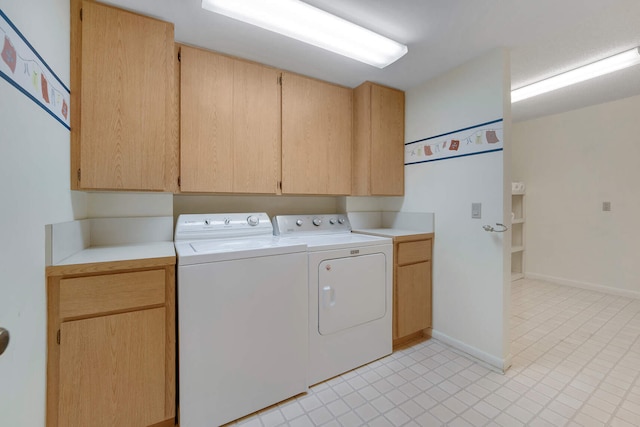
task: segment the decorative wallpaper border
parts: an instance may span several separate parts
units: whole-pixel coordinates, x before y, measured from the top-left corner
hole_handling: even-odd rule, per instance
[[[503,118],[430,137],[411,142],[405,144],[405,166],[447,159],[494,152],[503,150]]]
[[[70,91],[58,77],[2,10],[0,8],[0,76],[47,112],[70,131]]]

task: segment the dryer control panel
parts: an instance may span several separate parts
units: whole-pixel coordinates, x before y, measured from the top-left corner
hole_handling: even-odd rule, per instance
[[[352,229],[350,223],[346,214],[318,214],[316,215],[278,215],[273,218],[273,222],[274,234],[279,235],[321,234],[350,233]]]

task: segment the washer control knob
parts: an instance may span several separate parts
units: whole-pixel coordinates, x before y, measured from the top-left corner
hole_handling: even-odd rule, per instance
[[[247,223],[251,226],[256,226],[259,224],[259,220],[258,216],[252,215],[247,218]]]
[[[322,220],[321,219],[316,217],[312,221],[315,227],[316,226],[320,226],[322,222]]]
[[[339,224],[343,224],[345,223],[345,219],[341,217],[339,219],[338,217],[338,222]]]
[[[297,219],[299,220],[296,220],[295,224],[300,227],[301,225],[302,227],[303,221],[301,219]]]
[[[331,225],[335,225],[336,224],[336,220],[335,218],[331,218],[329,221],[329,222]]]

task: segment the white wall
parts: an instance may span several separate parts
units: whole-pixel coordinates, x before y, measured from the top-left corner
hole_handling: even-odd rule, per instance
[[[147,193],[125,192],[93,192],[87,194],[87,217],[92,218],[117,217],[171,216],[173,213],[173,195],[170,193]]]
[[[508,328],[510,273],[510,234],[486,233],[481,226],[510,220],[510,199],[506,191],[510,178],[505,158],[509,159],[510,112],[509,95],[509,57],[504,50],[496,50],[424,84],[406,92],[406,115],[405,140],[409,142],[501,118],[504,118],[505,151],[405,166],[405,197],[400,210],[407,212],[435,212],[435,234],[433,268],[433,335],[501,369],[509,366],[509,345]],[[482,202],[482,219],[471,219],[471,202]],[[382,209],[392,210],[399,202],[391,197],[388,208],[382,200]]]
[[[8,349],[0,358],[0,425],[5,426],[44,426],[45,416],[46,329],[45,250],[44,225],[86,217],[85,198],[83,193],[72,193],[69,189],[69,131],[47,113],[4,80],[0,78],[0,179],[3,184],[0,218],[0,234],[2,241],[0,248],[0,325],[11,332],[11,340]],[[69,86],[69,0],[0,0],[0,8],[12,21],[65,84]]]
[[[526,276],[632,296],[640,297],[640,265],[638,261],[640,230],[637,223],[640,216],[640,142],[640,121],[637,116],[640,109],[640,95],[612,102],[514,124],[513,129],[513,178],[526,183]],[[611,201],[611,212],[602,212],[602,201]]]
[[[344,206],[343,210],[348,212],[377,211],[387,210],[388,211],[400,211],[405,198],[396,196],[390,197],[359,197],[344,197]]]
[[[174,200],[174,217],[186,213],[215,213],[238,212],[266,212],[270,216],[285,214],[303,214],[344,212],[344,208],[341,202],[342,197],[294,196],[263,196],[223,195],[175,195]]]

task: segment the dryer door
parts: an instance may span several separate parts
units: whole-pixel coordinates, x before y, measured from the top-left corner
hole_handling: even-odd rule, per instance
[[[319,278],[318,296],[319,334],[324,335],[332,334],[383,317],[387,311],[386,290],[386,261],[383,252],[359,256],[327,260],[320,262],[318,274]]]

